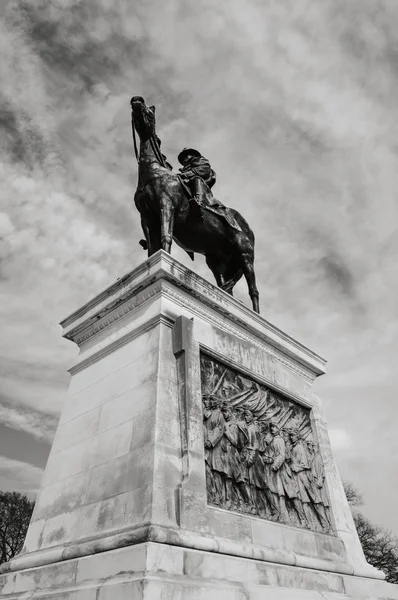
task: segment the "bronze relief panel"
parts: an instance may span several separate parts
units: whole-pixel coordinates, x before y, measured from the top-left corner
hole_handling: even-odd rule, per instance
[[[331,532],[329,501],[325,487],[325,471],[318,445],[313,435],[310,418],[310,411],[277,392],[252,380],[206,355],[201,353],[201,374],[207,497],[210,505],[320,532]]]

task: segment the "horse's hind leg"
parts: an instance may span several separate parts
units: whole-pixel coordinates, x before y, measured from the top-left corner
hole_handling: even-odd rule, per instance
[[[233,297],[233,284],[227,287],[226,282],[225,272],[227,269],[227,267],[219,257],[212,255],[206,255],[206,263],[212,272],[216,280],[217,286],[225,291]]]
[[[254,268],[254,256],[253,252],[246,252],[242,254],[241,261],[242,269],[247,282],[250,297],[252,301],[253,310],[257,313],[260,313],[259,306],[259,293],[256,284],[256,280]]]
[[[225,291],[227,293],[232,296],[233,296],[233,288],[235,284],[235,282],[230,282],[226,281],[224,274],[221,273],[220,276],[220,280],[221,282],[219,287]]]
[[[231,296],[233,296],[233,288],[236,282],[228,280],[228,263],[226,263],[218,256],[214,256],[210,254],[206,254],[206,263],[209,268],[213,274],[217,283],[218,287]]]
[[[221,288],[223,283],[222,278],[223,280],[222,276],[219,271],[217,258],[212,255],[206,255],[206,263],[209,268],[212,272],[216,280],[217,286]]]
[[[227,293],[232,296],[233,296],[233,285],[231,285],[227,287],[226,284],[225,279],[222,275],[221,278],[221,282],[222,282],[220,287]]]

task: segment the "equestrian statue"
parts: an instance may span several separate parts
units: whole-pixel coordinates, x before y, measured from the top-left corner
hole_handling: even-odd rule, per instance
[[[259,295],[256,285],[254,266],[254,235],[248,224],[238,211],[227,207],[214,198],[211,190],[216,180],[216,173],[211,167],[209,161],[193,148],[184,148],[177,158],[182,165],[179,173],[175,173],[161,150],[161,143],[156,133],[155,107],[146,105],[142,96],[134,96],[131,100],[133,142],[138,165],[138,184],[134,199],[141,218],[141,223],[145,239],[139,242],[150,256],[161,248],[170,254],[172,239],[185,250],[193,260],[194,253],[204,254],[207,264],[214,276],[219,287],[232,295],[232,289],[243,275],[246,279],[254,311],[259,313]],[[139,154],[135,133],[137,133],[140,140]]]

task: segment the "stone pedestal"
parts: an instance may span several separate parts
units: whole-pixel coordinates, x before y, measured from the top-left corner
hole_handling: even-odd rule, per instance
[[[22,553],[1,568],[0,587],[2,599],[41,597],[83,600],[166,599],[230,600],[351,598],[398,599],[398,587],[383,582],[383,574],[366,563],[332,455],[320,401],[311,389],[312,381],[325,371],[325,361],[235,299],[196,275],[161,251],[63,321],[64,336],[79,345],[80,355],[72,368],[69,394],[61,416]],[[240,397],[250,397],[252,411],[259,423],[265,410],[291,415],[306,436],[310,432],[319,447],[326,475],[324,492],[331,526],[327,533],[316,520],[308,527],[292,522],[283,523],[238,502],[221,503],[211,491],[209,459],[205,443],[203,395],[209,394],[207,378],[218,379],[218,393],[225,396],[234,376],[241,392],[232,391],[230,407],[240,407]],[[249,454],[240,448],[240,461]],[[203,373],[205,362],[211,371]]]

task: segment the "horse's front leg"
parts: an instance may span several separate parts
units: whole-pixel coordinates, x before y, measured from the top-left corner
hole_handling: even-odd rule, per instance
[[[170,253],[173,235],[174,223],[174,207],[172,201],[169,197],[165,196],[160,199],[161,227],[161,249],[165,250],[166,252]]]

